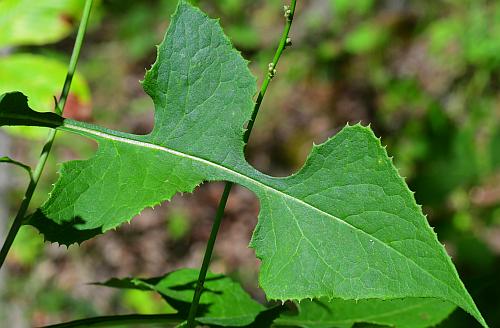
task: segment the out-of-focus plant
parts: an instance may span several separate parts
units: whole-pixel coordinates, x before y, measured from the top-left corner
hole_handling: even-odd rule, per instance
[[[83,8],[83,2],[78,0],[46,0],[34,1],[5,0],[0,2],[0,78],[2,82],[0,86],[0,94],[12,90],[20,90],[30,95],[30,104],[39,108],[51,109],[54,105],[54,98],[59,97],[60,87],[64,81],[67,69],[67,65],[58,53],[46,53],[32,54],[24,53],[25,46],[44,45],[56,42],[68,36],[73,29]],[[90,93],[86,81],[80,74],[76,73],[72,90],[69,96],[68,115],[87,120],[90,116]],[[42,130],[30,127],[16,127],[5,130],[23,138],[30,138],[41,139],[46,135]]]

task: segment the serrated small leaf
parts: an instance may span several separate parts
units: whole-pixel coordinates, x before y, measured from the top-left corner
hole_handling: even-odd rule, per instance
[[[298,314],[288,313],[284,313],[275,321],[275,325],[280,326],[291,326],[305,328],[351,328],[357,323],[367,323],[400,328],[421,328],[432,327],[439,323],[449,316],[456,307],[452,304],[436,299],[412,298],[408,299],[382,300],[372,299],[356,301],[335,299],[330,301],[326,299],[312,300],[313,301],[306,300],[297,304],[298,310]]]
[[[469,312],[486,328],[486,323],[460,280],[450,259],[426,220],[409,189],[371,129],[360,125],[347,126],[322,145],[314,147],[304,166],[298,173],[286,178],[274,178],[259,172],[246,162],[243,151],[243,125],[251,116],[255,83],[243,58],[234,50],[222,31],[219,24],[185,2],[181,1],[163,43],[159,47],[157,61],[146,75],[143,88],[153,99],[155,106],[155,127],[149,135],[135,135],[115,131],[66,118],[59,129],[94,138],[100,144],[97,153],[89,160],[68,162],[63,165],[60,178],[46,203],[28,221],[40,230],[48,240],[69,244],[83,241],[129,220],[143,209],[169,199],[177,192],[190,192],[204,181],[225,180],[240,184],[254,192],[260,200],[261,210],[251,244],[262,263],[259,281],[268,298],[283,300],[325,297],[349,299],[439,298],[457,305]]]
[[[200,299],[201,309],[198,313],[196,320],[204,324],[210,325],[227,326],[245,326],[251,324],[260,313],[266,310],[264,306],[255,301],[241,288],[241,286],[225,276],[208,273],[206,279],[203,292]],[[191,269],[182,269],[177,271],[172,272],[161,277],[146,279],[133,278],[117,279],[116,278],[100,284],[105,286],[124,289],[152,290],[157,292],[163,296],[168,300],[176,300],[185,304],[179,308],[177,304],[171,304],[175,309],[176,305],[180,316],[184,314],[187,319],[187,312],[182,310],[188,307],[193,297],[199,270]]]

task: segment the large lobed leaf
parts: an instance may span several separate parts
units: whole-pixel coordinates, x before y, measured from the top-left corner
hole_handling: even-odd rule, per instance
[[[91,137],[100,144],[96,155],[89,160],[68,162],[62,166],[60,178],[46,203],[29,218],[29,222],[40,230],[48,240],[66,244],[83,241],[126,222],[147,206],[153,206],[172,197],[176,192],[190,192],[203,181],[224,180],[241,184],[256,193],[261,205],[259,219],[251,243],[262,263],[259,281],[268,298],[282,300],[324,297],[348,299],[425,297],[442,299],[462,307],[486,327],[486,323],[460,280],[450,259],[427,222],[414,198],[371,129],[360,125],[348,126],[322,145],[314,146],[304,166],[298,173],[286,178],[275,178],[260,173],[246,162],[243,152],[243,126],[252,113],[255,80],[248,70],[247,64],[233,48],[217,22],[181,0],[165,39],[159,47],[157,61],[147,73],[143,85],[155,104],[155,127],[149,135],[128,134],[68,119],[53,122],[60,129]],[[21,124],[22,118],[4,117],[12,112],[4,105],[19,94],[9,94],[0,101],[0,123],[5,124]],[[39,120],[44,114],[31,112],[28,123]],[[26,103],[19,103],[20,108],[27,107]]]

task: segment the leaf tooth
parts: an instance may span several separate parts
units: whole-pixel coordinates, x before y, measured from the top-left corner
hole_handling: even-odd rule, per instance
[[[66,247],[66,250],[68,250],[70,246],[74,245],[72,244],[77,244],[79,246],[82,244],[78,242],[72,243],[56,242],[55,243],[59,247]],[[44,237],[44,242],[47,241],[53,244],[54,242],[50,241],[49,239],[45,238],[45,234]]]

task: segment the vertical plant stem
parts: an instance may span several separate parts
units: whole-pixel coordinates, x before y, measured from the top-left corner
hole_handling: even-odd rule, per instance
[[[195,326],[195,320],[197,309],[203,289],[204,284],[209,265],[211,260],[211,256],[215,243],[218,232],[222,219],[229,194],[233,185],[231,182],[227,182],[221,197],[216,213],[212,227],[210,235],[206,248],[195,291],[188,315],[188,327],[191,328]]]
[[[30,181],[19,209],[0,252],[0,268],[2,267],[9,251],[19,230],[22,225],[31,200],[44,168],[55,138],[56,129],[50,131],[41,153],[39,160],[33,172],[32,180]],[[82,45],[89,19],[93,0],[86,0],[75,43],[73,49],[65,81],[62,90],[59,102],[55,105],[55,112],[60,115],[63,113],[71,85],[72,79],[75,72]]]
[[[222,219],[229,194],[233,185],[231,182],[226,182],[225,187],[218,205],[212,228],[205,252],[201,268],[199,274],[195,291],[188,315],[187,326],[189,328],[195,327],[195,319],[206,276],[211,259],[217,235]],[[270,83],[276,72],[276,67],[283,52],[289,44],[289,33],[292,23],[296,6],[296,0],[292,0],[290,6],[285,6],[285,17],[286,21],[284,29],[282,33],[280,41],[272,61],[269,65],[269,69],[263,82],[255,103],[251,117],[248,123],[246,131],[243,138],[245,143],[245,149],[250,137],[259,110]]]

